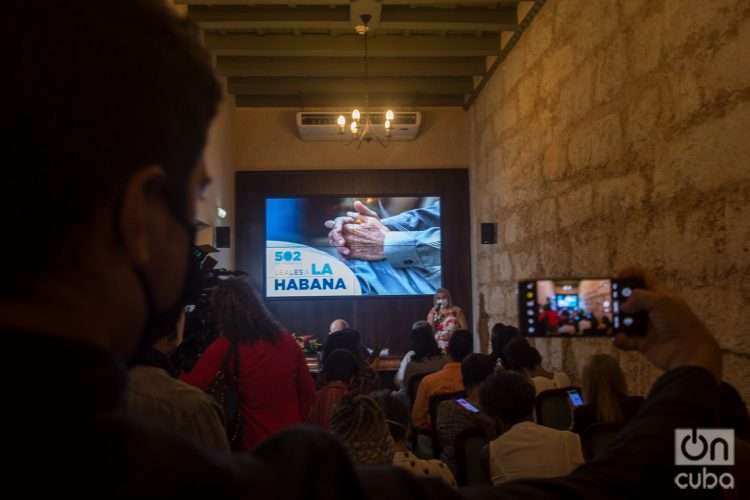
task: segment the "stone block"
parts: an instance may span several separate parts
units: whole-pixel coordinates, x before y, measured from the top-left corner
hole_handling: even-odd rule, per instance
[[[513,273],[512,280],[517,281],[532,278],[538,276],[538,270],[537,266],[538,262],[538,256],[533,252],[517,252],[512,255]]]
[[[539,61],[547,50],[552,46],[553,34],[551,18],[554,10],[542,8],[535,18],[522,38],[525,44],[525,67],[528,71]]]
[[[581,229],[571,233],[572,265],[573,273],[578,276],[606,276],[611,274],[613,270],[609,267],[609,241],[611,237],[601,231],[596,231],[589,228],[584,224]]]
[[[572,45],[568,44],[556,50],[542,60],[542,74],[540,90],[540,95],[543,99],[559,91],[561,83],[564,79],[570,75],[573,70],[574,50]]]
[[[640,173],[635,172],[622,177],[604,179],[596,183],[594,187],[594,213],[596,217],[606,218],[610,217],[623,218],[632,217],[639,213],[647,197],[647,183]]]
[[[642,148],[645,143],[653,141],[656,136],[660,135],[661,131],[657,129],[662,110],[661,95],[659,87],[653,86],[643,91],[639,97],[629,106],[627,113],[627,141],[636,149]]]
[[[610,44],[610,39],[617,30],[619,23],[617,0],[584,1],[585,7],[579,13],[577,17],[571,21],[575,30],[574,43],[576,47],[576,64],[589,60],[596,47]]]
[[[591,153],[591,164],[597,166],[610,162],[620,158],[622,154],[623,147],[622,130],[620,122],[620,118],[618,114],[613,113],[602,118],[595,122],[593,126],[593,131]]]
[[[596,68],[594,64],[588,63],[578,67],[566,81],[561,84],[558,112],[562,126],[566,127],[582,118],[592,108],[593,86],[594,74]]]
[[[600,48],[594,56],[597,62],[597,69],[594,86],[594,101],[598,103],[605,103],[611,101],[616,95],[622,91],[629,77],[628,68],[628,47],[626,33],[620,33],[609,43]]]
[[[676,195],[683,189],[689,188],[703,192],[707,192],[736,183],[750,180],[750,169],[748,165],[750,158],[750,141],[747,134],[750,129],[750,103],[746,102],[726,112],[724,116],[715,118],[691,128],[684,133],[674,137],[658,153],[658,158],[654,171],[655,197],[671,197]]]
[[[506,96],[506,97],[498,108],[496,108],[493,114],[493,118],[495,129],[498,135],[502,134],[507,130],[515,126],[516,126],[518,118],[518,92],[514,91]]]
[[[745,62],[750,58],[750,17],[745,17],[741,22],[736,32],[729,32],[719,40],[720,47],[714,55],[706,61],[706,66],[699,79],[701,85],[709,96],[709,100],[714,100],[723,94],[745,90],[750,88],[750,63]]]
[[[510,254],[506,251],[502,252],[495,252],[492,259],[493,263],[492,269],[493,277],[498,280],[512,280],[513,267],[511,261]]]
[[[695,68],[689,66],[684,62],[680,62],[668,69],[667,77],[669,90],[669,100],[664,103],[664,108],[669,111],[667,119],[670,123],[676,126],[680,126],[703,107],[703,91],[698,82]]]
[[[567,146],[563,143],[561,139],[553,140],[552,144],[548,147],[544,153],[542,163],[542,170],[543,178],[548,181],[553,181],[561,179],[565,174],[567,167],[567,156],[566,152]]]
[[[591,185],[584,185],[572,191],[562,195],[558,199],[558,211],[560,227],[565,228],[581,223],[592,218],[593,214],[593,189]]]
[[[567,158],[571,173],[587,168],[591,165],[592,153],[592,149],[595,131],[589,125],[582,125],[571,135],[567,151]]]
[[[630,66],[632,73],[636,76],[641,76],[650,72],[657,68],[661,58],[662,50],[663,19],[660,13],[656,13],[643,19],[640,19],[632,25],[632,30],[629,34],[628,52],[631,62]]]
[[[679,50],[687,45],[698,44],[705,40],[710,32],[720,32],[725,30],[730,22],[734,20],[733,8],[736,0],[714,0],[707,2],[700,0],[664,0],[664,11],[663,26],[665,50],[669,54],[679,54]]]
[[[630,17],[634,15],[640,11],[647,3],[654,3],[650,0],[622,0],[621,3],[623,13],[626,17]]]
[[[538,101],[541,70],[535,70],[528,72],[518,85],[519,101],[519,116],[522,118],[527,116],[532,112]]]

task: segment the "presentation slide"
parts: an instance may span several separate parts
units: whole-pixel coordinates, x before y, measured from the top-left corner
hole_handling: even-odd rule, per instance
[[[442,284],[441,251],[440,198],[434,197],[316,196],[289,198],[266,198],[266,238],[265,293],[268,298],[396,295],[432,295]]]

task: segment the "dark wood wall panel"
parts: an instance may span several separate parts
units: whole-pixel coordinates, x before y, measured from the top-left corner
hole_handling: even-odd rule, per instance
[[[468,172],[464,169],[398,170],[253,172],[237,172],[236,177],[236,260],[238,269],[248,272],[254,285],[262,291],[265,250],[265,201],[267,197],[331,195],[381,195],[385,196],[436,195],[441,196],[441,211],[443,266],[443,284],[452,291],[455,302],[463,308],[471,325],[470,221],[468,191]],[[325,335],[332,320],[340,317],[349,320],[361,333],[366,344],[371,347],[379,346],[390,349],[392,353],[400,354],[408,350],[408,333],[414,320],[425,318],[433,299],[425,296],[389,298],[385,297],[291,299],[278,299],[266,300],[270,309],[290,331],[307,334]]]

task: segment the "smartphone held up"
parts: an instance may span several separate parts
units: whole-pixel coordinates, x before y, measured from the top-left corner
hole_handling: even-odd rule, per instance
[[[551,279],[525,280],[518,283],[519,327],[524,335],[532,337],[572,337],[613,336],[620,332],[629,335],[645,335],[647,324],[647,315],[642,313],[636,314],[628,314],[622,311],[622,305],[632,294],[635,289],[644,287],[642,281],[637,279],[601,278],[568,278],[564,279]]]

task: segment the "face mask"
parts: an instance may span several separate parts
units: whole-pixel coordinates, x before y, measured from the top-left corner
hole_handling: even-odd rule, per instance
[[[193,247],[196,235],[196,227],[182,215],[183,211],[173,202],[168,205],[173,216],[185,229],[187,236],[187,244],[185,251],[187,263],[186,272],[182,287],[174,304],[160,311],[157,308],[152,289],[148,280],[142,269],[134,268],[133,270],[140,283],[146,301],[146,319],[136,352],[144,352],[151,347],[163,335],[164,329],[161,325],[176,325],[184,307],[192,298],[200,282],[200,270],[199,263],[193,252]]]
[[[441,299],[436,301],[436,306],[439,307],[445,307],[448,305],[448,301],[445,299]]]

